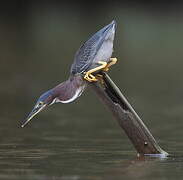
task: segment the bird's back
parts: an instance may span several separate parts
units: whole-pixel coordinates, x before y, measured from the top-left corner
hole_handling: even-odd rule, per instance
[[[74,62],[71,67],[71,72],[72,74],[81,73],[85,71],[89,68],[92,63],[93,60],[101,45],[102,44],[101,37],[96,33],[79,48],[75,55]]]
[[[102,57],[106,57],[111,58],[107,56],[109,56],[112,54],[113,42],[115,30],[116,21],[112,21],[111,23],[107,25],[97,32],[79,48],[75,55],[74,62],[71,67],[71,74],[79,74],[87,71],[91,68],[92,68],[93,63],[96,63],[96,61],[98,58],[96,59],[97,55],[99,58]],[[99,59],[100,60],[105,60],[103,59]],[[109,51],[109,53],[107,52],[105,51]]]

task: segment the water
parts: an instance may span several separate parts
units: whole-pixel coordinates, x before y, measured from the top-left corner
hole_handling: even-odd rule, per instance
[[[161,144],[171,145],[172,152],[173,156],[166,158],[153,158],[148,157],[142,158],[137,158],[136,153],[131,146],[126,137],[120,134],[120,130],[116,127],[107,127],[90,128],[96,132],[92,133],[89,129],[84,129],[79,127],[69,128],[71,122],[67,123],[63,126],[56,123],[52,126],[50,122],[50,128],[42,126],[41,122],[34,122],[35,124],[30,127],[18,130],[13,136],[8,138],[10,142],[0,144],[0,179],[70,179],[119,179],[123,178],[128,179],[164,179],[182,179],[182,170],[183,160],[182,153],[175,149],[182,149],[182,143],[178,145],[175,138],[172,144],[168,141],[163,141]]]
[[[183,179],[183,129],[183,85],[182,81],[183,53],[182,49],[183,45],[183,27],[181,11],[170,11],[163,12],[151,11],[138,7],[134,8],[114,6],[112,10],[107,6],[102,10],[97,11],[91,16],[90,11],[80,11],[79,7],[64,7],[61,11],[58,7],[35,4],[26,9],[21,17],[17,10],[17,16],[8,16],[0,22],[1,39],[0,44],[1,53],[0,78],[1,85],[0,90],[1,108],[0,127],[0,179],[15,180],[38,180],[68,180],[133,179],[149,180],[154,179]],[[54,105],[42,112],[25,128],[20,127],[21,123],[30,111],[39,95],[67,78],[70,65],[73,59],[73,55],[82,42],[104,25],[110,22],[114,17],[119,25],[116,37],[114,56],[118,57],[118,64],[111,68],[110,74],[112,78],[121,89],[124,94],[148,127],[162,148],[172,156],[165,158],[151,157],[137,158],[135,149],[115,120],[99,101],[89,88],[79,100],[71,104],[64,104]]]
[[[96,108],[87,110],[84,102],[89,97],[82,97],[79,101],[66,107],[63,105],[55,105],[49,110],[43,112],[36,118],[25,128],[21,128],[15,120],[12,124],[8,124],[11,120],[1,123],[0,166],[0,179],[58,179],[93,179],[155,179],[182,179],[183,155],[182,150],[183,146],[181,133],[182,133],[181,123],[176,127],[171,127],[171,123],[172,119],[166,119],[166,128],[163,122],[151,122],[153,128],[150,128],[162,147],[172,155],[166,158],[147,157],[141,158],[137,158],[136,153],[134,149],[129,141],[110,114],[99,102]],[[85,110],[85,113],[77,112],[80,108]],[[92,103],[97,104],[98,100],[96,98]],[[63,113],[71,110],[73,113]],[[94,97],[90,93],[89,98]],[[167,129],[171,129],[171,131],[166,132]],[[165,119],[162,115],[159,117]]]

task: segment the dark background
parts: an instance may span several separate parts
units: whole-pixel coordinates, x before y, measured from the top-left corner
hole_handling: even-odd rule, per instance
[[[183,3],[179,1],[154,1],[150,2],[142,1],[56,1],[25,1],[0,1],[0,97],[1,101],[0,108],[1,115],[0,122],[0,177],[4,179],[97,179],[105,178],[128,179],[152,179],[156,177],[160,179],[182,179],[182,151],[183,145],[182,140],[183,134],[182,130],[183,124],[183,15]],[[131,144],[110,113],[103,106],[92,91],[88,88],[84,94],[75,102],[71,104],[60,104],[54,105],[34,118],[27,128],[20,128],[21,123],[34,105],[39,95],[68,78],[69,74],[69,69],[76,51],[87,38],[106,24],[110,23],[114,19],[118,22],[113,57],[118,57],[118,63],[112,67],[109,73],[119,87],[153,134],[162,147],[175,157],[166,159],[146,159],[142,161],[136,161],[136,153]]]

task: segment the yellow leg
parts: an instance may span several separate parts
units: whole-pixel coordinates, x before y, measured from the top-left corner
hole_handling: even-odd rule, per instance
[[[90,82],[94,82],[99,80],[94,76],[95,75],[90,74],[87,72],[86,71],[84,78],[86,80]]]
[[[95,82],[99,80],[93,75],[91,74],[93,73],[100,70],[104,69],[107,65],[107,63],[102,61],[97,62],[102,65],[100,65],[100,66],[90,70],[87,72],[85,72],[85,74],[84,79],[90,82]]]
[[[87,72],[85,72],[85,74],[84,79],[90,82],[94,82],[98,81],[98,78],[95,77],[92,73],[93,73],[100,70],[107,71],[109,70],[109,67],[115,64],[116,64],[117,60],[117,58],[110,58],[110,62],[108,63],[107,63],[103,61],[99,61],[98,64],[102,64],[101,65],[95,68],[90,70]]]
[[[106,71],[108,71],[110,66],[111,66],[115,64],[116,64],[117,60],[117,58],[110,58],[110,61],[103,70]]]

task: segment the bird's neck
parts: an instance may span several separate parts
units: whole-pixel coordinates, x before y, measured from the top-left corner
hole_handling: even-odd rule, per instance
[[[80,75],[76,75],[72,76],[66,81],[58,85],[54,88],[52,89],[54,96],[55,94],[56,102],[68,103],[73,101],[78,97],[79,97],[85,88],[86,84],[83,79]]]

